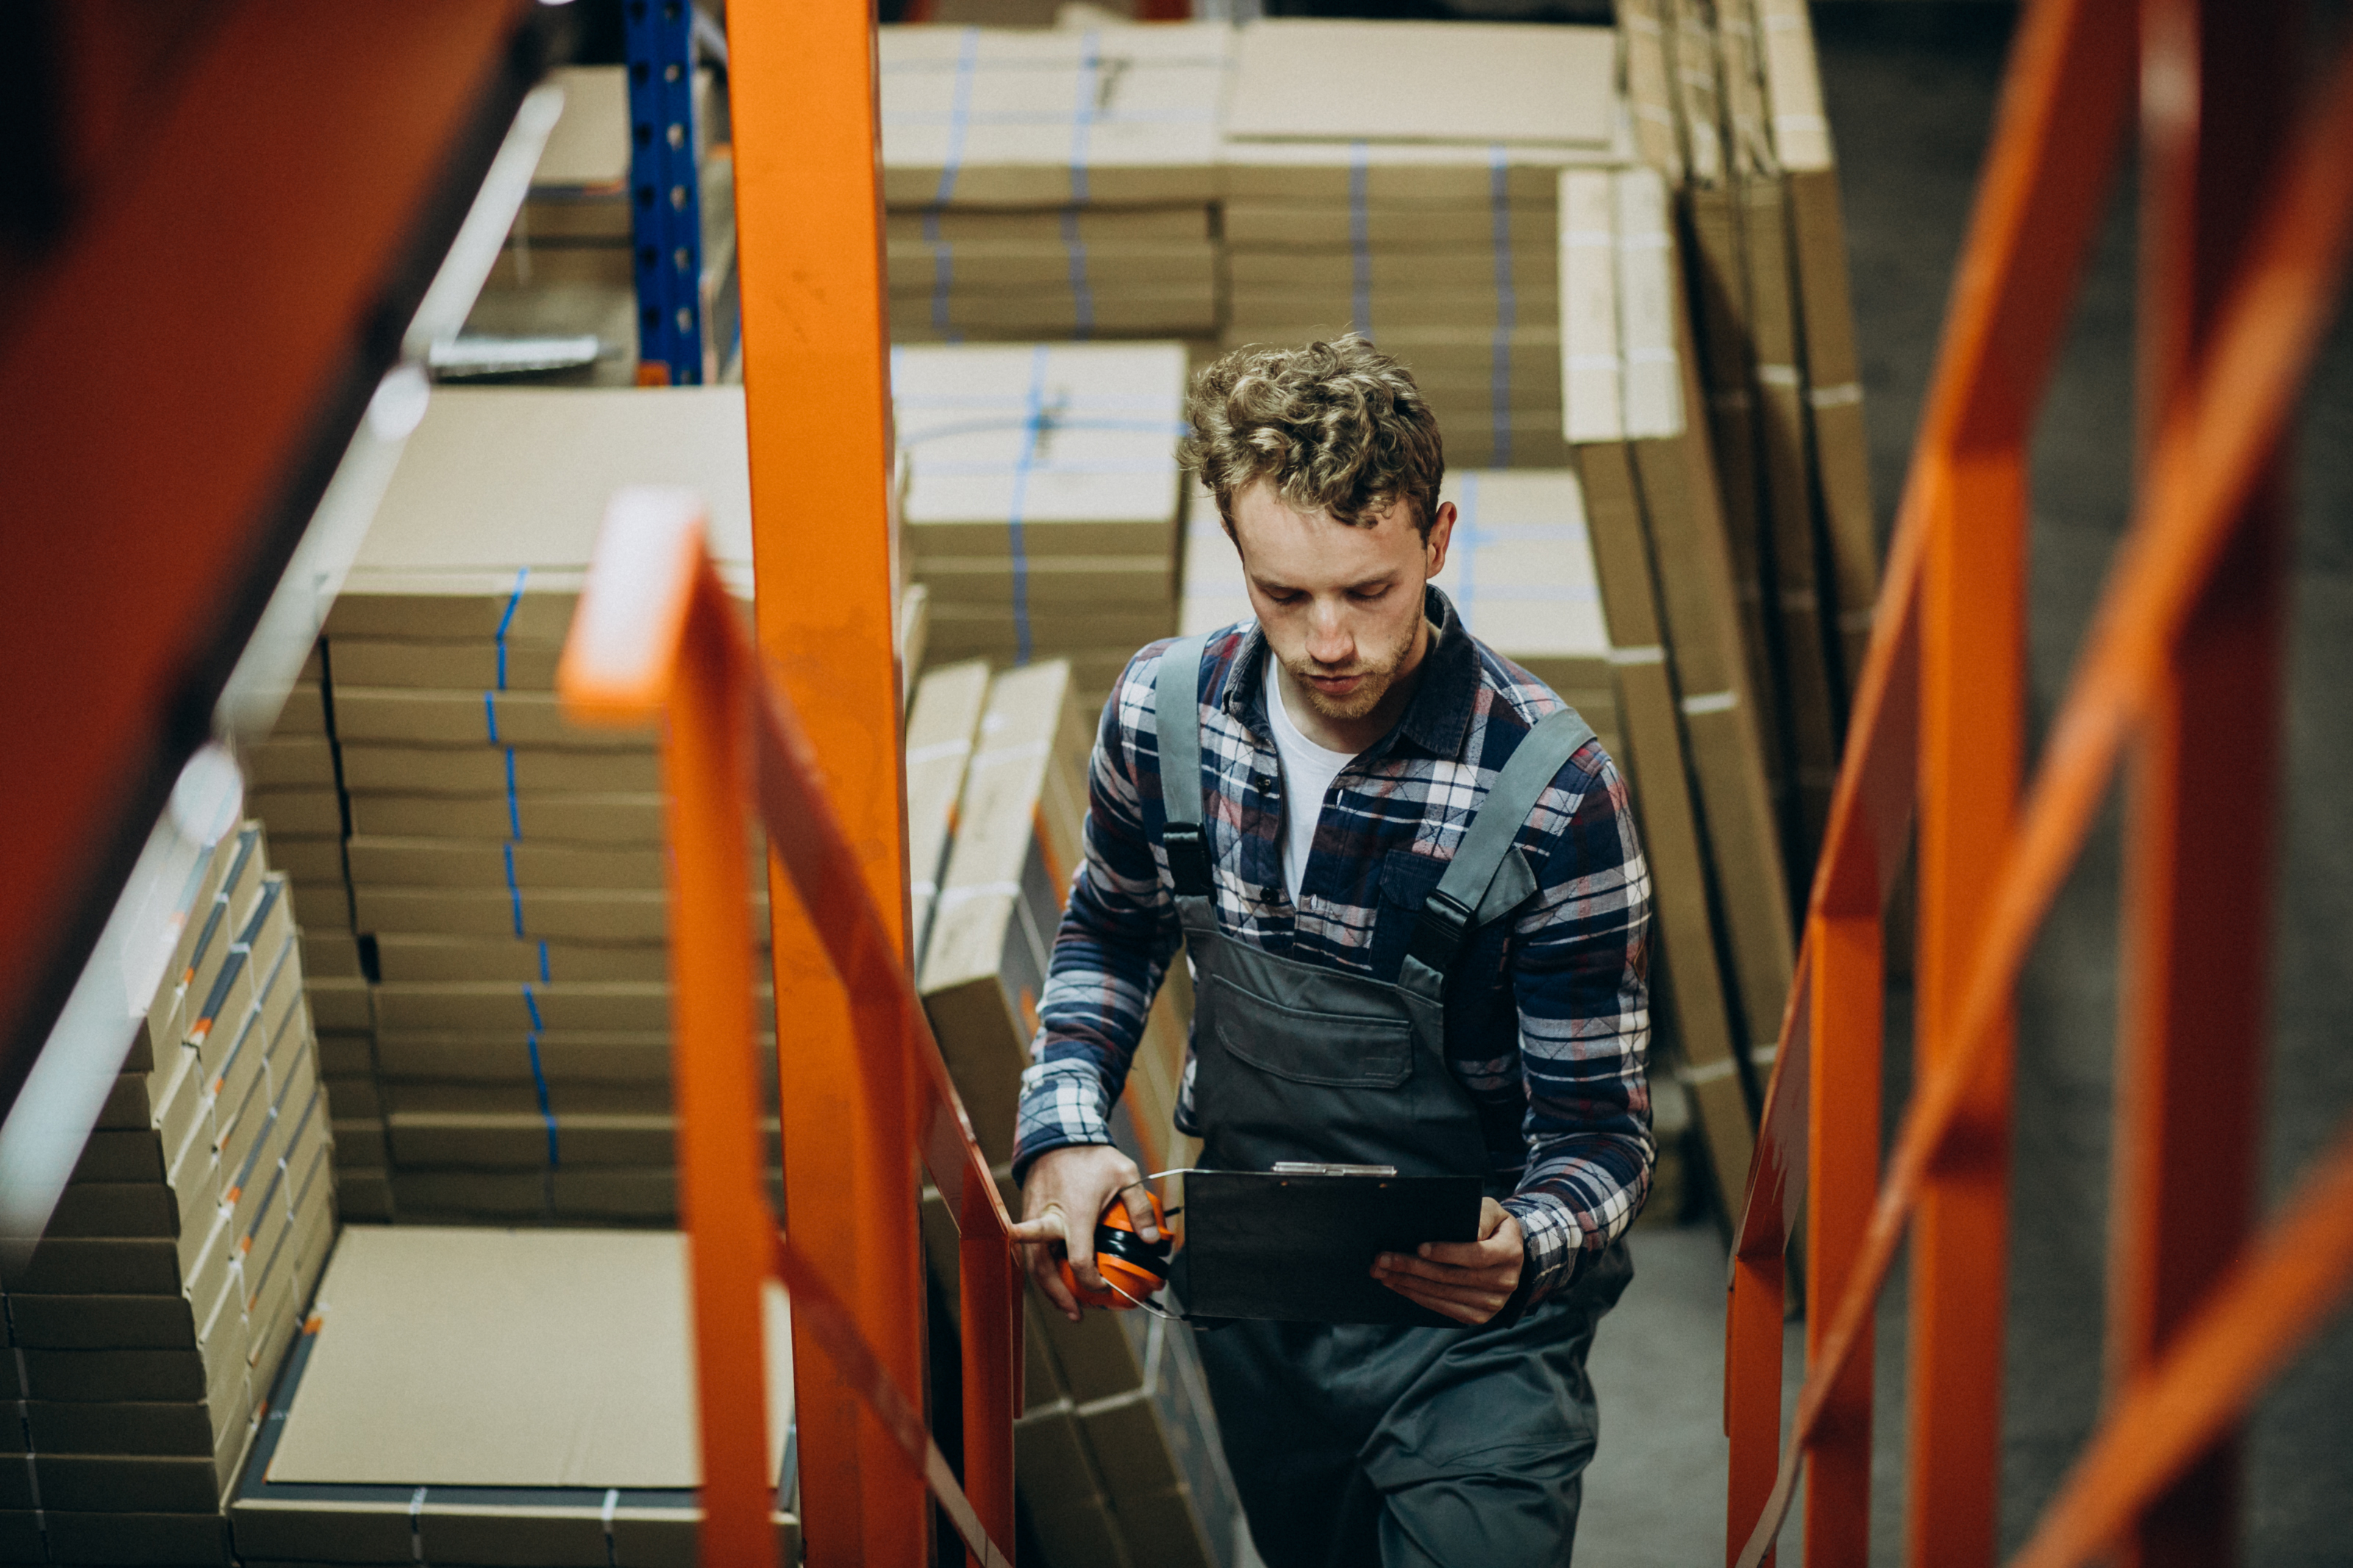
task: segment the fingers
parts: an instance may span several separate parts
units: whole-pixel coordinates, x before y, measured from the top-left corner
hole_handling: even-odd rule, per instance
[[[1492,1320],[1508,1300],[1508,1293],[1453,1291],[1428,1280],[1402,1275],[1391,1275],[1381,1280],[1388,1288],[1419,1306],[1473,1327]]]
[[[1141,1240],[1153,1244],[1162,1239],[1162,1229],[1154,1218],[1155,1209],[1151,1194],[1139,1173],[1120,1189],[1116,1196],[1125,1202],[1128,1215],[1135,1233]]]
[[[1482,1269],[1498,1268],[1523,1255],[1524,1249],[1515,1246],[1509,1247],[1499,1246],[1493,1238],[1470,1243],[1425,1243],[1418,1251],[1419,1258],[1453,1268]]]
[[[1063,1282],[1050,1247],[1045,1245],[1032,1245],[1023,1247],[1024,1261],[1033,1280],[1049,1301],[1068,1319],[1075,1322],[1082,1317],[1080,1305]]]
[[[1466,1288],[1500,1288],[1507,1291],[1516,1287],[1521,1270],[1521,1260],[1517,1254],[1505,1254],[1501,1259],[1485,1258],[1475,1266],[1451,1264],[1439,1258],[1391,1253],[1380,1255],[1376,1260],[1374,1273],[1409,1276]]]

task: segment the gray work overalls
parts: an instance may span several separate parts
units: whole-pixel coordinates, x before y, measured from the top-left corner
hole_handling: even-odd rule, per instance
[[[1567,1563],[1599,1420],[1584,1363],[1596,1324],[1631,1278],[1622,1242],[1583,1264],[1575,1283],[1514,1320],[1472,1328],[1242,1321],[1198,1335],[1221,1436],[1257,1547],[1270,1568]],[[1396,983],[1343,973],[1272,954],[1221,934],[1210,894],[1199,747],[1201,637],[1172,644],[1158,668],[1155,718],[1168,862],[1196,983],[1194,1115],[1204,1134],[1204,1167],[1261,1170],[1285,1160],[1395,1165],[1402,1174],[1482,1173],[1493,1196],[1507,1196],[1517,1173],[1495,1173],[1474,1101],[1445,1063],[1441,996],[1446,969],[1473,928],[1511,912],[1535,887],[1513,842],[1543,790],[1592,731],[1571,709],[1547,716],[1523,741],[1492,787],[1424,910]]]

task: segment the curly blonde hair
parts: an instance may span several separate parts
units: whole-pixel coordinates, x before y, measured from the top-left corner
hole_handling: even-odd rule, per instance
[[[1229,352],[1195,374],[1186,407],[1191,432],[1179,443],[1178,460],[1211,490],[1229,537],[1234,531],[1232,496],[1260,478],[1268,479],[1284,501],[1302,510],[1323,510],[1342,522],[1366,527],[1400,496],[1410,503],[1416,527],[1426,539],[1434,520],[1445,465],[1439,425],[1409,370],[1354,332],[1293,349],[1251,345]]]

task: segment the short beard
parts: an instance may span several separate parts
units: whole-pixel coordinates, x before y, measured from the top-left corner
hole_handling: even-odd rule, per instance
[[[1370,714],[1389,694],[1408,657],[1425,617],[1418,617],[1408,627],[1402,639],[1378,662],[1347,671],[1333,672],[1304,658],[1297,663],[1286,661],[1286,666],[1311,708],[1321,719],[1349,723]],[[1307,679],[1310,675],[1328,677],[1334,673],[1363,675],[1365,679],[1354,691],[1337,699],[1326,696]]]

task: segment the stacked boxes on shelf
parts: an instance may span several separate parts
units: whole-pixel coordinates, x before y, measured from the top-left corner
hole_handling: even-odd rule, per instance
[[[597,384],[628,385],[636,378],[638,331],[630,195],[630,127],[625,67],[559,68],[549,79],[563,93],[563,109],[548,137],[530,190],[467,323],[468,333],[534,338],[593,337],[594,363],[581,366],[552,342],[543,351],[558,357],[538,363],[479,356],[436,368],[497,374],[533,369],[576,369],[580,379]],[[697,72],[694,107],[702,233],[701,294],[706,384],[727,378],[740,336],[731,149],[727,140],[725,94],[708,70]]]
[[[1058,656],[1070,658],[1087,704],[1096,705],[1126,659],[1142,645],[1173,632],[1176,594],[1177,525],[1182,491],[1173,448],[1181,430],[1187,354],[1177,343],[902,346],[892,352],[893,400],[908,477],[902,514],[902,540],[909,574],[929,591],[928,657],[940,662],[981,657],[1001,665]]]
[[[1752,1144],[1746,1080],[1767,1068],[1793,964],[1790,925],[1757,707],[1741,651],[1735,577],[1688,351],[1664,183],[1654,169],[1569,172],[1560,177],[1563,353],[1567,433],[1575,449],[1612,647],[1627,751],[1654,883],[1654,918],[1662,966],[1656,1009],[1694,1100],[1725,1212],[1730,1213]]]
[[[1613,77],[1616,42],[1607,28],[1283,20],[1259,22],[1242,30],[1223,156],[1222,187],[1229,292],[1225,343],[1293,344],[1354,329],[1409,366],[1444,426],[1451,459],[1469,468],[1562,466],[1554,241],[1556,174],[1562,166],[1629,155]],[[1414,80],[1413,95],[1301,93],[1305,80]]]
[[[269,738],[248,748],[244,761],[252,784],[247,809],[269,826],[271,859],[285,877],[301,941],[308,998],[328,1074],[367,1060],[372,1018],[369,992],[352,922],[343,855],[344,823],[332,733],[323,647],[313,650],[289,694]],[[383,1128],[372,1089],[364,1089],[345,1072],[343,1089],[333,1100],[338,1206],[346,1219],[382,1219],[389,1216]]]
[[[328,1111],[304,998],[302,955],[284,876],[269,872],[261,826],[250,823],[226,835],[195,868],[183,895],[178,945],[44,1236],[28,1254],[0,1259],[12,1352],[0,1366],[18,1414],[0,1435],[24,1462],[0,1466],[0,1556],[10,1562],[227,1563],[222,1508],[335,1235]]]
[[[1878,562],[1839,195],[1807,10],[1791,0],[1631,0],[1620,10],[1643,157],[1678,185],[1704,383],[1753,682],[1760,697],[1796,898],[1826,819],[1848,696],[1866,643]]]
[[[901,342],[1115,337],[1213,338],[1218,323],[1214,207],[1219,117],[1234,33],[1223,23],[1015,31],[886,26],[880,31],[881,102],[892,338]]]
[[[401,1218],[666,1220],[675,1215],[662,801],[653,734],[573,729],[561,716],[553,689],[555,663],[610,492],[626,483],[670,482],[694,487],[710,505],[712,552],[738,581],[748,575],[749,518],[741,392],[716,389],[438,392],[406,449],[326,629],[337,747],[351,822],[345,851],[355,927],[375,967],[370,1054],[334,1064],[375,1092],[386,1129],[394,1209]],[[755,862],[745,872],[759,908],[766,896]]]

